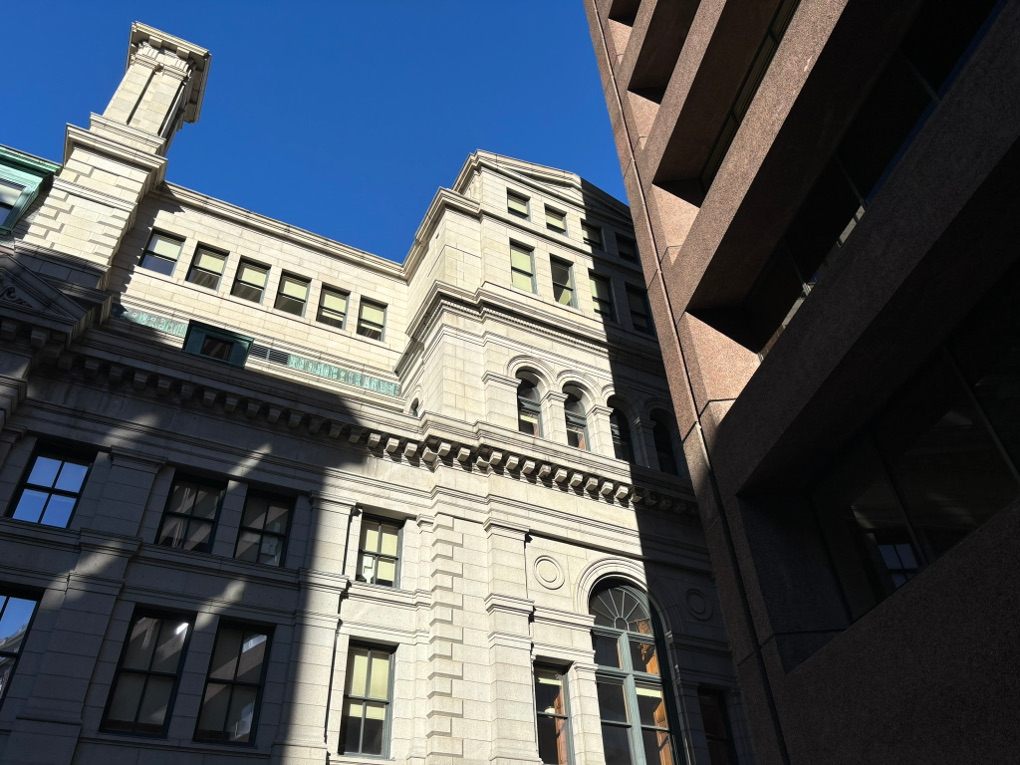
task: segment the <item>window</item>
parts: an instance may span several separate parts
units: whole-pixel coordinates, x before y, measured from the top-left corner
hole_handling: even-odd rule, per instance
[[[24,190],[22,186],[0,179],[0,224],[4,223],[7,216],[14,208],[21,196]]]
[[[141,612],[135,615],[131,622],[101,726],[102,730],[165,737],[178,684],[192,624],[191,617]]]
[[[63,528],[67,527],[81,493],[92,460],[43,447],[35,456],[17,501],[12,503],[13,511],[8,510],[9,516],[15,519]]]
[[[340,744],[344,754],[385,755],[388,749],[389,737],[390,706],[393,653],[390,649],[352,645],[349,650],[345,694],[340,735]]]
[[[348,293],[333,288],[322,286],[317,317],[318,321],[340,329],[344,329],[348,303]]]
[[[358,569],[356,575],[358,581],[392,587],[397,585],[400,535],[400,527],[395,524],[367,517],[362,522]]]
[[[579,392],[572,389],[565,389],[566,399],[564,403],[564,407],[567,435],[567,441],[570,446],[585,450],[589,450],[587,431],[587,419],[584,405]]]
[[[28,155],[3,146],[0,150],[0,234],[10,234],[25,211],[30,207],[53,174],[60,169],[60,165]]]
[[[175,478],[166,506],[156,544],[163,546],[200,552],[210,552],[215,528],[225,489],[224,483],[186,476],[180,476]]]
[[[264,628],[221,622],[216,637],[194,738],[198,740],[245,744],[254,744],[269,642],[269,636]]]
[[[249,489],[246,498],[234,558],[274,566],[281,566],[284,561],[286,541],[293,504],[293,500]]]
[[[709,750],[710,765],[730,765],[737,762],[732,746],[732,737],[726,707],[726,697],[724,692],[702,687],[698,690],[699,703],[703,726]]]
[[[658,410],[651,413],[651,417],[654,422],[653,431],[653,439],[660,471],[673,475],[680,475],[679,469],[673,445],[672,435],[673,431],[672,424],[676,419],[673,415],[662,410]]]
[[[612,297],[611,284],[609,278],[590,272],[589,276],[594,307],[596,313],[608,319],[615,319],[615,314]]]
[[[621,258],[632,261],[637,260],[638,253],[636,243],[633,239],[618,234],[616,237],[618,253]]]
[[[613,444],[615,458],[633,462],[633,447],[626,415],[620,409],[614,408],[610,415],[610,428]]]
[[[517,392],[518,418],[519,431],[534,436],[541,436],[541,405],[538,391],[536,385],[531,381],[522,379],[519,384]]]
[[[537,722],[537,734],[539,757],[544,765],[567,765],[571,762],[570,727],[566,693],[566,679],[562,673],[554,669],[535,666],[534,675]]]
[[[200,245],[196,250],[192,263],[186,278],[190,282],[209,289],[217,290],[227,258],[227,254],[218,252]]]
[[[603,245],[602,232],[601,227],[585,222],[581,222],[582,234],[582,238],[585,244],[601,249]]]
[[[252,302],[261,303],[269,273],[269,267],[258,264],[251,261],[242,260],[239,265],[233,286],[231,290],[232,295]]]
[[[37,604],[35,599],[20,597],[0,591],[0,702],[1,704],[13,679],[14,672],[25,643],[26,638]]]
[[[526,219],[529,218],[529,198],[514,191],[507,190],[507,208],[509,213]]]
[[[511,260],[512,283],[514,287],[533,293],[537,293],[534,274],[533,250],[516,244],[512,242],[510,246]]]
[[[632,324],[635,331],[647,334],[654,334],[654,331],[649,308],[647,294],[643,289],[628,285],[626,289]]]
[[[546,206],[545,211],[546,224],[548,229],[561,233],[566,233],[566,214]]]
[[[359,310],[359,317],[357,329],[358,334],[374,340],[382,340],[384,336],[386,306],[366,300],[362,300]]]
[[[573,282],[572,265],[568,262],[559,260],[552,257],[550,261],[551,267],[554,299],[561,305],[576,307]]]
[[[310,281],[286,273],[282,275],[275,304],[276,309],[298,316],[303,316],[308,294]]]
[[[217,327],[214,327],[191,320],[186,334],[183,349],[186,353],[223,362],[239,367],[244,367],[253,342],[252,338],[242,336]]]
[[[140,262],[141,267],[152,270],[167,276],[171,276],[182,249],[184,240],[154,231],[151,235],[147,246]]]
[[[658,626],[644,594],[628,585],[616,585],[597,590],[590,600],[590,612],[595,618],[593,641],[597,671],[596,677],[605,759],[614,765],[673,765],[674,757],[671,730],[671,699],[667,698],[668,683],[661,678],[659,655],[661,644]],[[668,662],[663,662],[664,669],[668,670]]]

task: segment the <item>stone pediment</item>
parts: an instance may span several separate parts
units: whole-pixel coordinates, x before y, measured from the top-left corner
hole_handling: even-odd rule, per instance
[[[13,255],[0,255],[0,318],[45,328],[73,338],[87,322],[92,308],[80,304],[66,295],[58,288],[22,264]]]

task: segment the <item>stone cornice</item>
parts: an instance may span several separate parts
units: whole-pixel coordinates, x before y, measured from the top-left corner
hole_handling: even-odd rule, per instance
[[[67,125],[65,137],[64,159],[66,163],[74,149],[80,147],[131,165],[141,168],[150,174],[149,181],[150,185],[163,181],[168,160],[166,158],[147,152],[132,148],[91,131],[72,125]],[[129,208],[134,211],[134,205]]]
[[[481,216],[482,210],[479,203],[457,192],[441,187],[436,193],[424,217],[415,233],[413,244],[405,258],[403,267],[405,279],[410,282],[416,272],[426,253],[434,231],[443,214],[448,211],[455,211],[477,218]]]
[[[127,60],[125,68],[127,69],[142,46],[146,45],[152,48],[174,52],[180,59],[189,63],[195,73],[189,101],[185,109],[184,120],[193,123],[198,121],[205,93],[211,56],[208,50],[189,42],[139,22],[134,22],[131,27]]]

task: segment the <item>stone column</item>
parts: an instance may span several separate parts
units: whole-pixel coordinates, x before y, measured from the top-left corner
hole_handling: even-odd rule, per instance
[[[654,422],[649,419],[636,418],[633,424],[633,444],[635,460],[640,465],[657,469],[658,465],[653,432]]]
[[[115,446],[110,453],[111,464],[103,485],[102,494],[88,523],[89,530],[137,537],[157,472],[165,463],[165,458],[132,451]]]
[[[573,662],[567,676],[574,749],[577,765],[617,765],[605,761],[601,730],[601,719],[597,694],[596,675],[596,665],[592,662]]]
[[[517,410],[517,390],[520,380],[491,372],[486,372],[483,377],[486,411],[486,425],[499,426],[514,430],[518,429]]]
[[[615,452],[612,440],[612,434],[610,426],[610,415],[612,411],[609,407],[601,405],[593,405],[587,414],[587,425],[589,436],[592,440],[591,451],[595,453],[610,457],[615,457]]]
[[[564,404],[566,400],[566,394],[558,391],[548,391],[542,399],[542,433],[543,437],[561,444],[567,444],[567,434],[565,420]]]

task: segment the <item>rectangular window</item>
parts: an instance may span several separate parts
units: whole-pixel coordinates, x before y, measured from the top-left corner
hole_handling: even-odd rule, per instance
[[[647,334],[654,334],[649,305],[646,291],[640,288],[628,285],[626,289],[632,324],[635,331]]]
[[[615,314],[612,297],[611,282],[607,277],[599,275],[589,271],[592,297],[595,311],[600,315],[611,320],[615,318]]]
[[[0,591],[0,702],[1,704],[11,683],[16,666],[24,646],[26,637],[38,602],[34,599],[15,596],[7,592]]]
[[[558,304],[576,307],[574,292],[572,269],[572,264],[552,257],[550,261],[551,268],[554,298]]]
[[[22,186],[0,179],[0,224],[3,224],[7,215],[16,205],[24,190]]]
[[[725,694],[719,691],[699,688],[698,695],[703,726],[709,750],[709,758],[711,765],[729,765],[736,762],[732,747],[732,740],[726,708]]]
[[[261,302],[268,277],[269,267],[258,264],[250,261],[242,260],[239,265],[231,293],[234,296],[257,303]]]
[[[601,249],[603,245],[602,232],[601,227],[585,222],[581,222],[582,234],[582,238],[585,244]]]
[[[538,745],[540,760],[547,765],[568,765],[572,762],[570,747],[570,726],[566,692],[566,680],[564,675],[557,670],[535,666],[534,673]]]
[[[349,652],[345,694],[340,735],[340,743],[344,754],[384,755],[388,752],[393,653],[391,649],[351,645]]]
[[[637,259],[638,253],[636,243],[633,239],[617,234],[616,238],[619,256],[624,259],[633,261]]]
[[[346,318],[348,301],[348,293],[328,287],[322,286],[317,317],[318,321],[340,329],[344,328]]]
[[[548,229],[562,233],[566,233],[566,217],[565,213],[553,209],[546,206],[545,209],[546,224]]]
[[[167,502],[156,543],[162,546],[199,552],[210,552],[215,528],[225,489],[225,483],[181,475],[176,476]]]
[[[9,517],[20,520],[63,528],[67,527],[83,488],[92,459],[44,448],[36,454],[17,500],[11,504],[12,510],[8,510]]]
[[[508,212],[514,215],[525,219],[529,218],[529,198],[514,191],[507,190],[507,204]]]
[[[398,584],[398,575],[400,528],[397,524],[366,517],[362,523],[358,568],[356,576],[358,581],[392,587]]]
[[[131,622],[101,726],[101,730],[165,737],[192,626],[192,618],[180,615],[144,613],[135,613]]]
[[[386,306],[366,300],[362,300],[359,310],[359,316],[357,330],[358,334],[374,340],[382,340],[384,336]]]
[[[184,240],[153,231],[140,263],[141,267],[158,272],[167,276],[171,276],[182,249]]]
[[[244,367],[250,350],[254,342],[252,338],[241,336],[223,329],[191,320],[188,326],[183,347],[184,352],[205,358],[225,362],[238,367]]]
[[[246,497],[242,520],[234,557],[238,559],[273,566],[281,566],[284,561],[286,541],[294,500],[250,490]]]
[[[188,282],[213,290],[217,290],[227,259],[227,254],[218,252],[199,245],[196,251],[186,278]]]
[[[298,316],[303,316],[309,289],[310,281],[299,277],[284,273],[281,278],[275,305],[276,309]]]
[[[512,283],[514,287],[530,292],[536,293],[534,274],[533,250],[511,242],[510,246],[511,262]]]
[[[221,622],[217,632],[195,735],[195,740],[254,745],[269,645],[269,636],[264,628]]]

